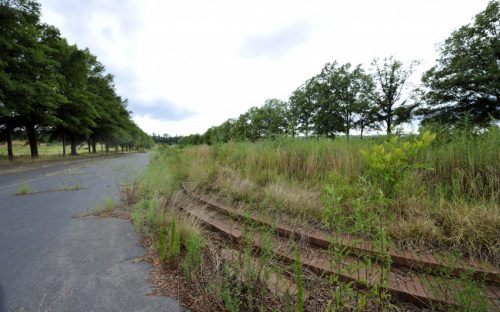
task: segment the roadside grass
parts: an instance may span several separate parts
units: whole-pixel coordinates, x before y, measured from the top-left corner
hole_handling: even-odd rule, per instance
[[[500,264],[500,238],[498,234],[500,223],[500,133],[499,127],[492,127],[480,135],[457,131],[448,136],[438,134],[432,142],[403,159],[394,158],[392,163],[377,164],[390,171],[398,164],[407,161],[408,171],[395,176],[376,176],[368,166],[369,156],[364,154],[376,153],[374,147],[379,146],[386,150],[396,150],[408,142],[415,140],[414,136],[402,138],[393,146],[384,138],[351,139],[339,138],[335,140],[317,139],[281,139],[251,143],[240,142],[209,146],[190,146],[165,152],[177,154],[168,168],[174,175],[180,172],[196,187],[197,191],[216,194],[231,204],[237,204],[267,213],[284,213],[294,220],[301,220],[306,223],[321,225],[329,202],[325,202],[325,186],[330,186],[341,199],[339,203],[344,213],[350,213],[364,187],[371,198],[362,203],[369,209],[374,209],[382,204],[375,199],[377,192],[384,192],[383,197],[390,200],[383,203],[386,213],[377,217],[389,220],[386,224],[389,235],[396,245],[405,248],[452,252],[488,260],[496,264]],[[397,187],[390,191],[384,186],[389,179]],[[360,176],[368,179],[364,185],[360,185]]]
[[[21,184],[18,188],[16,195],[27,195],[31,193],[32,193],[32,191],[31,187],[27,184]]]
[[[210,294],[220,307],[228,311],[270,311],[274,309],[289,311],[314,311],[318,308],[339,312],[355,305],[359,311],[374,309],[387,311],[397,310],[387,292],[388,274],[392,265],[388,250],[393,246],[415,250],[428,250],[453,257],[474,256],[498,265],[500,243],[498,233],[500,226],[499,206],[500,172],[500,132],[497,126],[479,134],[455,133],[448,137],[427,132],[418,136],[360,139],[279,139],[270,141],[230,143],[211,146],[163,147],[154,153],[148,167],[141,176],[122,185],[123,200],[132,206],[131,219],[137,231],[148,245],[154,250],[165,267],[174,268],[198,294]],[[255,233],[262,230],[251,224],[241,222],[243,241],[239,248],[244,256],[230,266],[219,258],[217,248],[227,248],[228,241],[220,242],[203,232],[198,222],[177,207],[189,207],[190,203],[178,190],[182,181],[188,181],[196,192],[211,194],[233,206],[270,216],[304,227],[309,227],[371,239],[378,253],[376,262],[380,267],[380,278],[373,286],[364,291],[335,277],[314,277],[300,265],[299,252],[293,264],[278,263],[273,257],[272,246],[263,247],[259,255],[266,273],[283,273],[294,280],[298,290],[297,294],[279,299],[271,296],[256,271],[248,264],[253,255],[251,243]],[[469,306],[475,299],[484,297],[480,283],[470,281],[467,291],[459,294],[461,306]],[[332,269],[341,264],[348,250],[332,238],[329,253]],[[320,305],[311,307],[304,294],[306,289],[314,289],[325,298]],[[361,261],[370,267],[373,259],[367,257]],[[449,278],[449,272],[442,272],[443,278]]]
[[[195,270],[196,264],[200,262],[194,258],[203,248],[203,239],[198,221],[180,212],[177,203],[178,199],[174,193],[185,176],[181,170],[166,170],[174,164],[181,161],[177,154],[169,155],[162,152],[153,154],[151,162],[142,175],[136,181],[126,183],[122,189],[125,202],[133,205],[133,210],[131,216],[132,221],[138,233],[144,238],[154,241],[153,245],[163,260],[174,261],[182,251],[188,251],[186,270]]]

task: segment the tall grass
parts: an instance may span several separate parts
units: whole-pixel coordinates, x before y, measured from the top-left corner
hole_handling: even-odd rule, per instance
[[[449,135],[438,135],[433,143],[412,157],[412,162],[425,164],[425,168],[413,170],[409,176],[398,182],[399,186],[388,208],[393,218],[388,230],[389,234],[398,245],[409,248],[420,247],[460,253],[489,259],[498,264],[500,260],[500,239],[497,232],[500,227],[500,129],[494,126],[481,133],[462,132],[457,131]],[[377,144],[384,143],[386,137],[361,140],[339,138],[335,140],[298,138],[294,139],[283,138],[271,141],[229,143],[212,146],[196,146],[167,150],[173,157],[169,173],[193,182],[200,191],[214,192],[233,202],[238,202],[269,211],[285,211],[292,217],[318,223],[324,214],[324,208],[321,199],[325,185],[330,184],[343,191],[342,197],[356,196],[356,180],[369,175],[366,158],[361,151],[369,151]],[[413,139],[407,136],[402,141]]]
[[[172,263],[180,256],[181,248],[189,248],[189,269],[195,271],[201,260],[193,259],[193,254],[199,255],[203,252],[195,248],[204,249],[201,243],[193,244],[193,241],[198,242],[202,241],[201,230],[198,222],[193,218],[182,214],[175,206],[176,199],[174,193],[178,188],[180,183],[184,178],[182,167],[178,166],[182,161],[178,151],[163,152],[153,154],[152,160],[141,177],[133,183],[127,183],[126,194],[135,197],[125,200],[130,203],[134,203],[132,215],[132,220],[137,230],[142,237],[152,241],[157,250],[161,260],[167,260]]]

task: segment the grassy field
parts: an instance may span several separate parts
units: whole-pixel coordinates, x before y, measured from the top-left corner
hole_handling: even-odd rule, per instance
[[[38,147],[40,156],[50,156],[62,154],[62,144],[58,143],[54,144],[48,143],[41,143]],[[23,141],[13,141],[13,151],[15,156],[27,156],[31,155],[30,152],[30,148],[28,143]],[[7,146],[5,142],[0,145],[0,158],[7,158]]]
[[[40,143],[38,146],[39,156],[38,160],[42,161],[45,160],[53,160],[62,159],[63,152],[62,147],[62,143],[59,142],[55,143]],[[13,141],[14,163],[21,162],[31,161],[31,155],[30,148],[28,142],[20,141]],[[6,143],[0,143],[0,163],[10,163],[8,159],[7,152],[7,147]],[[88,146],[82,143],[77,150],[78,154],[88,154]],[[66,145],[66,152],[68,156],[70,152],[70,146]],[[100,150],[98,147],[98,153]]]
[[[205,239],[197,222],[175,211],[178,199],[175,195],[182,181],[189,181],[199,193],[210,193],[231,206],[243,208],[266,216],[273,216],[292,224],[376,240],[383,232],[391,243],[403,249],[432,251],[462,257],[474,257],[499,265],[500,261],[500,163],[500,129],[493,127],[480,134],[457,132],[450,134],[426,132],[420,135],[402,137],[354,139],[338,138],[334,140],[320,139],[286,138],[269,141],[231,143],[209,146],[164,147],[157,151],[143,176],[125,187],[126,198],[133,207],[132,219],[138,231],[158,250],[162,250],[161,258],[168,262],[178,257],[183,249],[189,262],[200,263]]]
[[[247,208],[268,212],[285,213],[291,217],[314,226],[329,227],[327,213],[348,214],[358,213],[362,210],[372,212],[373,216],[387,221],[385,225],[394,241],[401,247],[451,251],[463,255],[477,257],[500,263],[500,238],[497,233],[500,226],[500,130],[496,126],[482,135],[455,134],[451,137],[438,136],[426,146],[403,155],[394,155],[408,142],[415,142],[415,137],[402,138],[396,143],[386,142],[383,138],[362,140],[286,139],[254,143],[234,143],[212,146],[194,146],[181,149],[169,149],[162,152],[169,162],[158,164],[154,160],[152,166],[157,166],[156,171],[169,172],[163,177],[165,181],[147,188],[162,193],[167,193],[174,188],[180,179],[193,182],[199,191],[218,194],[231,204],[244,204]],[[378,154],[376,146],[385,148],[385,154],[379,157],[388,159],[379,164],[369,156]],[[369,235],[361,230],[355,234]]]

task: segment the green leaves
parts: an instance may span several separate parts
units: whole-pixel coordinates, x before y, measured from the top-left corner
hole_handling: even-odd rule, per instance
[[[40,22],[40,6],[37,1],[27,0],[0,1],[0,129],[9,127],[9,131],[22,126],[27,130],[33,157],[37,157],[37,129],[42,128],[56,137],[71,139],[72,154],[76,154],[76,145],[85,140],[92,141],[94,146],[98,140],[108,145],[121,145],[141,147],[150,147],[153,141],[131,120],[130,112],[126,108],[126,102],[116,94],[112,75],[106,73],[104,68],[89,51],[67,43],[57,28]]]
[[[387,143],[375,145],[372,149],[363,152],[367,165],[368,179],[380,187],[383,192],[385,197],[389,198],[393,198],[398,190],[400,184],[414,169],[430,168],[422,163],[415,163],[413,160],[418,152],[431,144],[437,135],[426,131],[413,141],[400,142],[398,137],[392,137]]]
[[[437,65],[433,67],[423,75],[422,80],[426,89],[422,100],[428,105],[418,112],[424,117],[424,122],[438,122],[451,125],[455,125],[468,117],[475,124],[484,127],[500,118],[500,27],[500,2],[495,0],[490,2],[485,10],[477,15],[473,23],[465,25],[455,31],[445,40],[440,49],[440,55],[437,61]]]

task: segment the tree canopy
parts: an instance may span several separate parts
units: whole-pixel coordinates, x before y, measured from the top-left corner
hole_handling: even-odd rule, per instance
[[[76,155],[76,145],[86,140],[93,147],[92,152],[96,152],[95,145],[99,142],[107,146],[118,145],[128,148],[143,148],[151,146],[153,140],[132,121],[130,113],[127,109],[127,101],[116,94],[112,75],[106,73],[105,68],[88,49],[81,49],[74,45],[69,45],[55,27],[40,22],[40,4],[33,0],[0,0],[0,132],[4,132],[8,145],[9,158],[13,158],[11,133],[18,128],[27,135],[32,157],[38,157],[38,139],[40,131],[48,133],[54,138],[62,139],[63,145],[67,137],[71,144],[71,154]]]
[[[435,66],[428,70],[424,75],[422,80],[426,91],[423,98],[424,107],[419,111],[425,122],[436,122],[453,125],[467,118],[475,125],[485,126],[500,119],[500,1],[491,1],[485,10],[477,15],[472,23],[463,26],[451,34],[440,47],[440,55]]]

